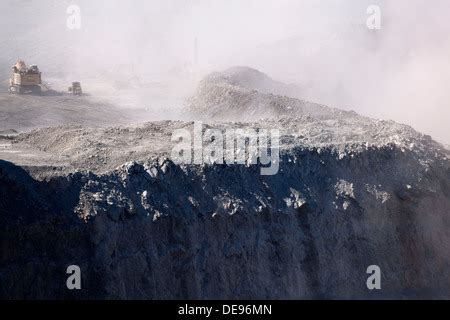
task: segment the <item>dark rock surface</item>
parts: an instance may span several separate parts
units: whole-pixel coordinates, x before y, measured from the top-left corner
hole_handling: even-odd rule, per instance
[[[260,176],[258,167],[212,165],[208,166],[178,166],[167,160],[155,160],[144,163],[129,163],[108,174],[78,173],[54,177],[45,181],[34,180],[25,170],[4,161],[0,161],[0,237],[1,241],[0,298],[88,298],[153,299],[206,298],[210,299],[239,298],[405,298],[410,297],[429,298],[450,297],[450,172],[448,161],[433,159],[425,168],[415,153],[387,147],[363,152],[355,156],[341,159],[333,152],[299,148],[283,153],[279,174],[272,176]],[[71,292],[65,287],[67,265],[80,265],[82,272],[82,291]],[[372,292],[366,288],[366,268],[373,264],[380,265],[382,272],[382,291]]]
[[[203,80],[188,109],[206,122],[202,129],[274,129],[280,131],[280,160],[278,174],[262,177],[259,165],[216,164],[212,165],[176,164],[169,159],[173,145],[171,138],[174,130],[183,129],[190,133],[195,123],[183,121],[155,121],[132,127],[89,128],[82,126],[63,126],[41,129],[0,140],[0,179],[0,299],[64,299],[193,299],[408,298],[450,298],[450,153],[441,145],[410,127],[390,121],[377,120],[278,94],[286,87],[249,68],[233,68],[221,74],[214,73]],[[66,288],[66,267],[77,264],[81,268],[82,290],[72,292]],[[377,264],[381,269],[381,290],[371,291],[366,288],[367,268]]]

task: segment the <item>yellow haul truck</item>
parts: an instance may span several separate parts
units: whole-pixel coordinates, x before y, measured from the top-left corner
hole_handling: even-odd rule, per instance
[[[12,68],[13,74],[10,80],[10,86],[9,91],[13,93],[23,94],[28,93],[40,94],[42,90],[40,85],[42,84],[41,73],[37,66],[33,65],[28,68],[23,60],[19,60]]]

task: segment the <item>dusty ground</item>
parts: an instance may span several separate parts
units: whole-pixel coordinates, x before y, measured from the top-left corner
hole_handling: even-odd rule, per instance
[[[264,75],[263,81],[254,81],[261,75],[250,69],[241,69],[237,73],[212,74],[202,82],[194,96],[188,101],[187,108],[180,110],[182,100],[174,95],[170,96],[171,90],[155,83],[145,85],[146,91],[139,87],[127,87],[111,84],[90,83],[88,89],[96,93],[77,97],[59,91],[47,91],[41,96],[0,94],[0,158],[21,166],[39,168],[40,174],[88,171],[103,173],[111,171],[129,161],[145,161],[156,158],[170,157],[172,147],[171,136],[176,129],[184,128],[193,133],[193,122],[172,120],[178,118],[195,118],[204,120],[204,130],[208,127],[224,131],[230,129],[279,129],[281,134],[281,150],[289,150],[295,148],[331,148],[336,150],[337,157],[343,157],[372,148],[395,147],[424,154],[425,159],[430,153],[439,152],[446,158],[444,147],[408,126],[393,122],[367,118],[354,113],[340,110],[275,93],[285,93],[286,88],[271,84]],[[163,100],[162,92],[166,92],[169,97]],[[166,111],[171,104],[175,105],[172,111]],[[257,84],[247,88],[249,81]],[[274,87],[272,93],[267,87]]]
[[[123,83],[110,78],[104,81],[97,79],[82,79],[82,85],[84,92],[83,96],[79,97],[71,95],[66,92],[69,81],[65,80],[47,77],[45,79],[49,86],[48,90],[44,89],[43,94],[39,96],[33,95],[14,95],[7,93],[7,80],[0,82],[0,134],[7,130],[14,130],[18,132],[27,132],[33,129],[45,127],[67,125],[82,125],[87,127],[100,126],[109,126],[129,124],[166,119],[173,119],[177,117],[177,112],[184,98],[180,97],[183,93],[169,84],[160,82],[146,82],[135,80],[130,80]]]
[[[134,152],[140,150],[155,151],[155,141],[159,141],[157,124],[155,126],[155,134],[146,135],[146,145],[137,146],[139,137],[124,134],[138,124],[156,120],[177,118],[179,107],[184,99],[180,97],[180,90],[166,83],[139,80],[119,82],[112,79],[103,82],[96,79],[83,79],[82,84],[85,93],[80,97],[65,93],[67,81],[55,78],[46,77],[51,89],[45,90],[42,95],[14,95],[7,92],[6,80],[0,82],[0,158],[22,166],[43,167],[58,167],[69,170],[88,169],[96,170],[100,168],[105,169],[104,163],[111,164],[106,168],[111,169],[127,157],[133,157]],[[102,161],[102,152],[106,147],[110,148],[107,159]],[[36,142],[23,142],[25,136],[32,138]],[[44,130],[37,134],[31,133],[39,129]],[[118,126],[130,126],[130,129],[119,128]]]
[[[57,125],[80,124],[88,126],[100,126],[110,124],[115,122],[119,124],[129,123],[134,119],[112,105],[104,102],[99,102],[93,103],[89,97],[78,97],[64,94],[54,93],[48,93],[41,96],[21,95],[13,95],[6,93],[0,93],[0,131],[7,130],[14,130],[18,132],[29,131],[33,129]]]

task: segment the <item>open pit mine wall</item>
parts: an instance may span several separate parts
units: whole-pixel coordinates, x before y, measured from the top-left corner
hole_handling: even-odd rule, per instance
[[[450,297],[450,171],[447,161],[433,160],[426,169],[416,153],[387,147],[367,150],[352,157],[338,158],[335,152],[297,149],[282,155],[279,174],[261,177],[258,166],[178,166],[169,161],[144,164],[130,163],[107,174],[77,173],[41,181],[34,180],[24,169],[0,160],[0,233],[1,237],[0,298],[148,299],[223,298],[423,298]],[[80,265],[83,289],[71,291],[66,288],[66,268],[70,265]],[[366,268],[377,264],[381,269],[381,291],[368,291]]]

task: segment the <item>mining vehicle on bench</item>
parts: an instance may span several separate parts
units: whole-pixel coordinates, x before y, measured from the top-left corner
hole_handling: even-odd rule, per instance
[[[72,82],[72,86],[70,87],[68,87],[68,91],[74,95],[82,96],[82,90],[80,82]]]
[[[24,61],[20,60],[12,67],[13,73],[10,79],[10,84],[9,91],[12,93],[23,94],[27,93],[40,94],[42,90],[41,87],[42,81],[41,77],[41,73],[39,69],[36,65],[33,65],[28,68]]]

